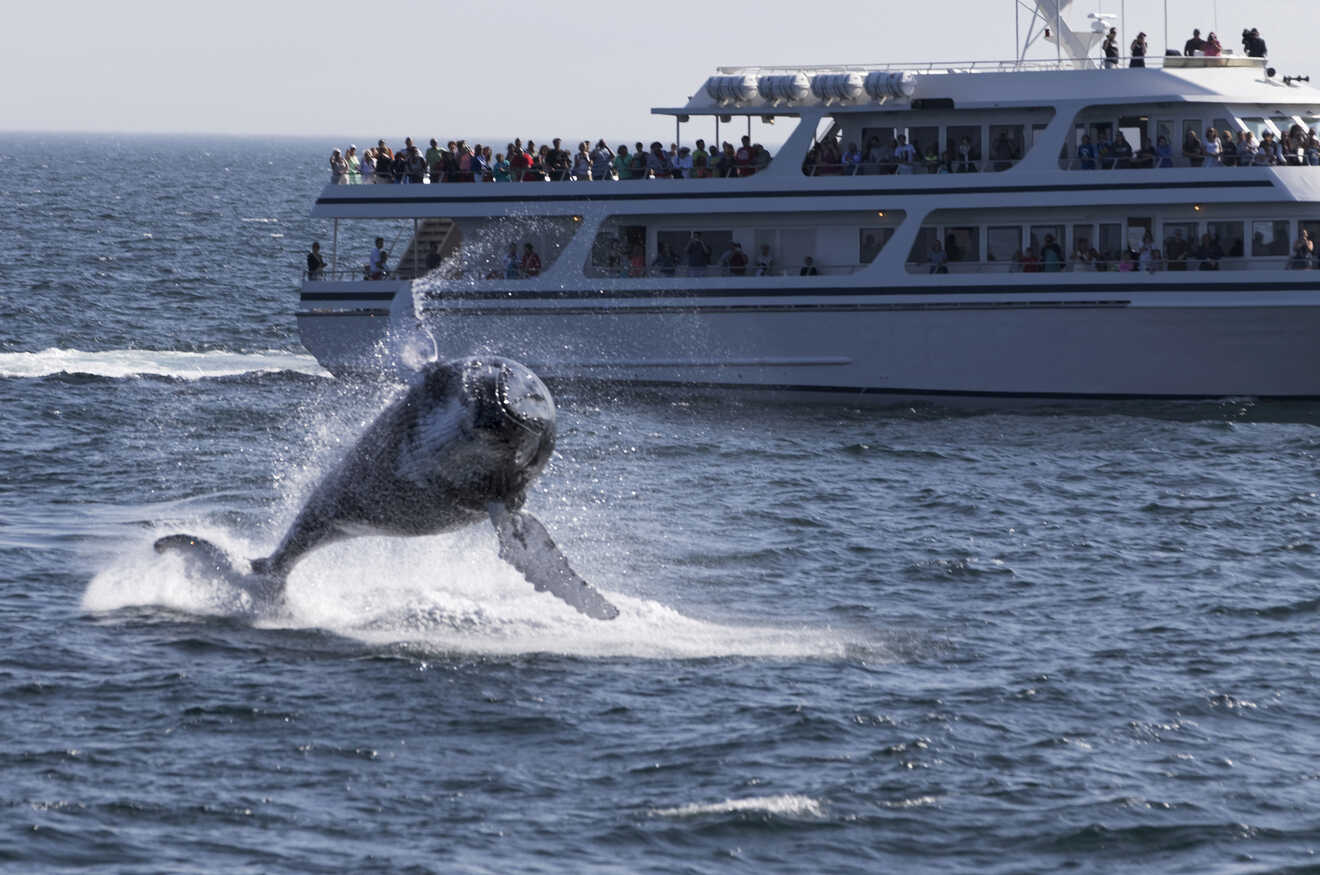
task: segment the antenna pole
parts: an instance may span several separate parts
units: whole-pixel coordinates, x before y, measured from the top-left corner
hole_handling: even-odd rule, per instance
[[[1166,47],[1166,55],[1169,47],[1168,28],[1168,0],[1164,0],[1164,40]]]
[[[1056,0],[1056,10],[1055,33],[1054,33],[1056,45],[1056,59],[1060,66],[1062,58],[1061,53],[1060,9],[1061,2]]]

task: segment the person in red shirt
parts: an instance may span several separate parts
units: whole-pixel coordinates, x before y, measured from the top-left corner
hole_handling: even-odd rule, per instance
[[[752,167],[752,150],[749,136],[744,135],[741,140],[742,146],[735,152],[735,164],[738,176],[750,176],[754,171]]]
[[[524,245],[524,254],[522,260],[521,267],[523,276],[531,278],[539,275],[542,268],[541,260],[539,256],[535,251],[532,243],[529,242]]]

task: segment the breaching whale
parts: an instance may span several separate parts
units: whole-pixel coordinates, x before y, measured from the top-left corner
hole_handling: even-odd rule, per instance
[[[428,363],[420,370],[408,391],[375,419],[341,463],[318,484],[271,556],[250,561],[251,572],[242,571],[224,550],[190,534],[169,535],[154,542],[156,552],[178,552],[200,572],[216,575],[251,594],[255,601],[268,604],[282,598],[287,575],[302,557],[321,546],[359,535],[421,536],[452,531],[489,518],[499,540],[499,555],[521,572],[538,591],[548,591],[590,617],[612,620],[619,610],[573,570],[541,523],[521,509],[528,486],[547,465],[555,445],[556,409],[547,387],[529,368],[509,359],[487,357]]]

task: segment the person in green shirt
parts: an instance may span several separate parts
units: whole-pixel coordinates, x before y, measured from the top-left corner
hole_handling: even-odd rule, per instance
[[[627,180],[632,178],[630,166],[630,157],[628,153],[628,147],[621,144],[616,153],[614,160],[614,165],[617,176],[619,180]]]
[[[698,139],[696,142],[696,149],[692,154],[692,169],[691,174],[692,178],[706,178],[710,176],[710,158],[705,146],[704,140]]]
[[[441,175],[443,171],[443,153],[438,146],[438,142],[435,138],[431,138],[429,147],[424,154],[425,161],[429,171],[430,177],[430,181],[434,183],[441,181]]]

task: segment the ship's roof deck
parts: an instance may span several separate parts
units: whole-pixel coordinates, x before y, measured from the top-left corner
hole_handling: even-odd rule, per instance
[[[1265,59],[1229,55],[1216,57],[1150,56],[1143,67],[1100,68],[1092,61],[970,61],[845,65],[720,67],[682,106],[654,107],[652,114],[674,116],[791,116],[909,111],[939,104],[952,109],[985,109],[1064,104],[1081,100],[1091,104],[1174,102],[1269,103],[1312,106],[1320,111],[1320,90],[1309,87],[1309,80],[1279,73],[1268,67]]]

